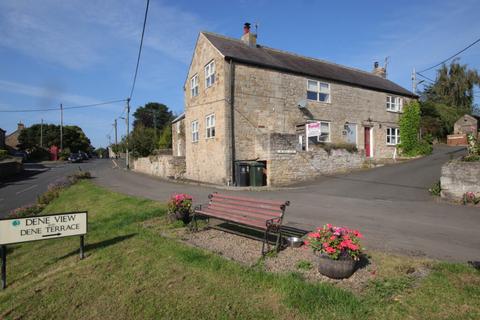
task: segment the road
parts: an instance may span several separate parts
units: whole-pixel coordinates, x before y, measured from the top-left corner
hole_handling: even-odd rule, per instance
[[[207,186],[176,183],[116,168],[110,160],[97,160],[81,164],[82,170],[90,170],[95,178],[94,182],[111,190],[160,201],[167,201],[172,193],[188,193],[192,195],[196,204],[206,202],[208,194],[214,191],[270,199],[290,200],[291,204],[286,213],[286,222],[290,225],[306,228],[311,228],[328,223],[347,226],[360,229],[365,236],[364,244],[368,248],[404,254],[423,256],[451,261],[480,260],[480,209],[452,204],[434,200],[427,191],[439,179],[441,165],[450,159],[461,155],[462,151],[457,148],[437,147],[431,156],[398,164],[346,174],[321,178],[313,182],[302,184],[294,187],[268,191],[238,191],[224,190],[211,186]],[[0,187],[1,209],[3,213],[27,200],[33,202],[38,194],[50,183],[59,177],[74,171],[78,165],[63,164],[58,166],[46,166],[46,170],[21,181],[17,181]]]
[[[80,169],[85,170],[90,170],[96,165],[93,161],[75,164],[65,163],[37,164],[29,163],[24,164],[24,169],[23,173],[14,177],[0,181],[0,218],[6,216],[12,210],[25,205],[34,203],[39,195],[45,192],[50,184],[60,178],[71,174]]]

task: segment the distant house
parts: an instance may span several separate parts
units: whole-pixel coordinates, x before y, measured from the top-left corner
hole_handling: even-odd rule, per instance
[[[0,129],[0,149],[5,149],[5,135],[6,131],[1,128]]]
[[[185,152],[182,145],[173,144],[174,154],[185,154],[187,179],[218,184],[236,184],[235,167],[247,161],[263,162],[267,185],[287,184],[311,178],[320,174],[359,166],[362,159],[392,157],[400,140],[398,121],[404,105],[418,96],[386,78],[386,69],[375,63],[372,73],[263,46],[256,43],[257,36],[250,32],[250,26],[246,23],[242,39],[235,39],[208,32],[200,32],[184,87],[185,93],[185,114],[176,123],[186,130],[173,130],[173,141],[185,141]],[[337,151],[329,153],[314,150],[316,145],[336,145],[347,144],[359,150],[355,156]]]
[[[448,145],[457,146],[463,146],[467,145],[467,134],[473,134],[477,136],[479,128],[478,122],[478,118],[467,114],[464,115],[454,123],[454,130],[453,134],[447,136],[447,141]]]
[[[185,155],[185,125],[184,121],[185,117],[185,113],[182,113],[172,121],[172,148],[174,152],[173,155],[179,157],[184,157]]]
[[[22,123],[18,123],[17,128],[18,129],[6,136],[5,140],[5,144],[11,148],[15,149],[16,150],[18,149],[19,141],[18,139],[20,134],[23,129],[25,129],[25,125]]]

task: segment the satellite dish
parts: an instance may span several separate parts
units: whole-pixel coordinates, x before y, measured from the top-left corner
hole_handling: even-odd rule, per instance
[[[300,109],[305,109],[307,105],[307,101],[305,100],[301,100],[297,103],[297,107]]]

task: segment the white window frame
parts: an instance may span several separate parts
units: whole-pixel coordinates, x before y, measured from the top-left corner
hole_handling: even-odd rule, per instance
[[[205,67],[205,88],[208,88],[212,86],[215,82],[215,62],[213,59],[212,61],[208,63]]]
[[[331,84],[326,82],[319,81],[317,80],[307,79],[307,100],[320,102],[325,103],[331,103]],[[309,90],[309,84],[310,82],[314,82],[316,83],[316,87],[315,91]],[[308,92],[314,92],[316,95],[316,99],[310,99],[308,96]],[[324,101],[320,100],[320,94],[326,94],[328,98],[326,99],[328,100]],[[326,89],[321,85],[328,87]]]
[[[403,100],[401,97],[397,97],[388,95],[386,97],[386,107],[387,111],[394,112],[401,112],[403,107]]]
[[[210,139],[215,137],[215,114],[213,113],[211,114],[206,116],[206,139]]]
[[[387,127],[386,130],[386,144],[392,146],[398,145],[400,142],[400,132],[399,128],[389,127]]]
[[[331,141],[331,123],[327,121],[319,121],[320,123],[320,136],[318,136],[318,141],[321,142],[330,143]],[[323,127],[322,126],[323,124],[327,124],[328,126],[328,132],[327,139],[325,141],[321,141],[320,138],[324,132],[322,130]]]
[[[179,139],[177,142],[177,156],[181,156],[182,155],[181,152],[181,142]]]
[[[192,143],[195,143],[199,141],[199,124],[198,120],[194,120],[193,122],[192,120]]]
[[[194,97],[198,96],[199,92],[199,79],[198,74],[195,74],[191,79],[191,97]]]
[[[181,127],[180,122],[179,120],[176,124],[176,130],[177,134],[180,134],[181,130]]]

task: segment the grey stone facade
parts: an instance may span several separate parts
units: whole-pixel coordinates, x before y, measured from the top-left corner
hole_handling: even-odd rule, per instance
[[[257,160],[266,162],[267,181],[269,185],[283,185],[305,180],[321,174],[361,167],[365,156],[365,132],[370,132],[371,148],[368,152],[372,158],[388,158],[393,156],[396,148],[395,144],[387,144],[387,128],[398,128],[399,112],[389,112],[386,107],[387,96],[398,97],[406,104],[410,98],[321,78],[314,78],[233,61],[224,56],[207,38],[204,34],[200,33],[185,84],[185,139],[186,179],[221,184],[232,183],[232,161]],[[329,122],[330,134],[328,143],[338,144],[347,142],[346,127],[359,152],[353,154],[343,150],[333,150],[331,154],[316,147],[306,152],[299,144],[300,135],[305,142],[305,132],[299,132],[298,128],[315,121]],[[330,97],[328,102],[307,100],[307,80],[313,80],[328,84]],[[215,61],[215,83],[207,88],[205,78],[205,65]],[[215,137],[207,137],[206,117],[215,113]],[[285,146],[278,146],[282,138],[290,143],[289,150],[296,150],[296,153],[281,153]],[[198,122],[199,132],[197,141],[193,141],[192,122]],[[192,95],[192,78],[198,76],[198,95]],[[233,103],[234,145],[232,149],[232,99]]]
[[[454,160],[446,164],[442,167],[441,182],[441,196],[451,200],[463,200],[463,195],[467,192],[474,192],[477,197],[480,197],[480,162],[466,162],[458,160]]]

